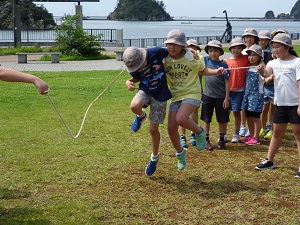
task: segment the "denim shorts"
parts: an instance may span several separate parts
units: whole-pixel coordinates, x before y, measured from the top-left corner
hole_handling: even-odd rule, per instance
[[[171,102],[169,107],[169,111],[174,112],[175,112],[179,111],[179,109],[182,103],[183,104],[189,104],[193,105],[197,107],[201,107],[200,106],[202,102],[201,100],[191,98],[187,98],[179,101],[173,102]]]
[[[138,98],[142,100],[143,101],[145,105],[150,105],[150,110],[149,117],[148,117],[150,121],[151,122],[155,124],[163,124],[166,114],[166,110],[167,102],[161,102],[156,100],[151,96],[146,94],[144,91],[140,90],[139,90],[134,97],[134,98]]]
[[[239,92],[231,91],[230,92],[230,96],[229,100],[230,104],[230,110],[234,112],[238,112],[241,111],[242,101],[243,101],[244,91]]]
[[[269,102],[273,104],[274,102],[274,86],[265,86],[264,89],[264,101],[265,103],[269,103]]]

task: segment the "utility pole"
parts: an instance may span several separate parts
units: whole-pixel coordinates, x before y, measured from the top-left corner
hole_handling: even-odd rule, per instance
[[[13,0],[13,21],[14,37],[14,47],[16,48],[21,41],[21,37],[20,22],[20,13],[18,5],[18,0]]]
[[[14,47],[16,48],[18,44],[17,35],[17,29],[16,14],[16,8],[17,0],[13,0],[13,21],[14,37]]]

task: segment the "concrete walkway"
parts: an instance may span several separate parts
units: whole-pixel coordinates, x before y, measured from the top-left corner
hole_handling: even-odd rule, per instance
[[[97,60],[71,61],[60,61],[60,63],[52,63],[49,61],[37,61],[35,60],[41,56],[34,56],[28,55],[28,63],[19,64],[16,55],[4,55],[0,57],[0,63],[2,66],[20,71],[80,71],[103,70],[123,70],[125,67],[124,63],[115,59]],[[225,53],[221,58],[225,58],[230,57],[230,53]],[[203,49],[201,52],[202,55],[206,55]]]
[[[9,56],[0,56],[0,63],[2,66],[20,71],[79,71],[102,70],[122,70],[126,67],[122,61],[116,61],[116,59],[98,60],[73,61],[60,61],[60,63],[51,63],[51,61],[37,61],[33,58],[28,58],[28,63],[21,64],[17,63],[17,56],[13,55]]]

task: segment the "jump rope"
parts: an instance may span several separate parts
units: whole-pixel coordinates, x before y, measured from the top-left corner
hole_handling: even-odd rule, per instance
[[[77,134],[75,135],[74,136],[70,129],[63,117],[61,113],[60,113],[53,100],[50,96],[49,94],[49,90],[45,92],[52,105],[57,113],[61,119],[70,136],[74,139],[78,138],[81,132],[87,116],[88,112],[93,104],[109,89],[112,85],[121,75],[126,69],[123,69],[112,81],[98,96],[94,99],[88,107],[85,113],[79,130]]]
[[[93,104],[109,89],[112,85],[122,74],[126,69],[123,69],[112,81],[95,99],[91,102],[87,109],[85,113],[79,130],[77,134],[75,135],[74,136],[70,129],[63,117],[62,115],[56,106],[53,100],[50,96],[49,94],[49,90],[45,92],[52,105],[55,110],[59,116],[64,125],[72,139],[77,139],[81,133],[82,130],[88,113]],[[247,67],[226,68],[225,71],[231,70],[246,69],[251,68],[255,68],[258,66],[249,66]]]

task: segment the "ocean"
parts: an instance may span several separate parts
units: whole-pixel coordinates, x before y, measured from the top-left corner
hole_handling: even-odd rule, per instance
[[[123,29],[123,39],[146,38],[164,38],[170,30],[175,29],[180,29],[185,33],[187,37],[192,36],[222,36],[225,31],[226,27],[226,20],[222,21],[209,20],[193,21],[159,21],[161,22],[153,21],[122,21],[100,20],[83,20],[83,29]],[[232,28],[232,34],[236,36],[242,35],[245,29],[249,27],[255,28],[258,32],[261,30],[268,30],[271,32],[279,28],[284,28],[290,32],[288,33],[300,33],[300,21],[274,21],[258,20],[238,21],[230,21]]]

